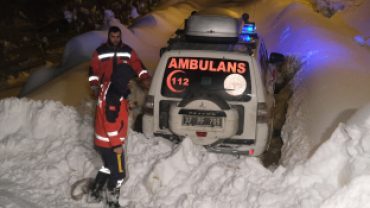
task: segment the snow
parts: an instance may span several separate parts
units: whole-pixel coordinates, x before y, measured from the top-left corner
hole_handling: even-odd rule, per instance
[[[356,35],[358,36],[354,37],[355,42],[361,46],[364,46],[366,42],[365,41],[364,37],[361,35]]]
[[[109,21],[114,19],[115,15],[114,17],[114,12],[110,10],[105,10],[104,12],[104,16],[103,23],[105,24],[109,23]]]
[[[370,20],[370,16],[368,13],[368,8],[370,8],[370,1],[362,0],[360,0],[349,8],[342,12],[339,12],[337,15],[341,17],[346,24],[349,25],[359,31],[361,35],[363,35],[366,39],[370,38],[370,28],[368,24]]]
[[[20,100],[15,98],[1,100],[1,117],[0,126],[1,132],[0,136],[1,168],[0,186],[7,196],[12,193],[19,197],[30,199],[35,202],[35,207],[41,207],[52,206],[58,201],[58,197],[68,193],[69,183],[75,181],[79,178],[84,177],[94,172],[96,168],[92,163],[100,157],[94,153],[92,136],[94,132],[92,119],[84,119],[78,114],[74,108],[63,106],[60,102],[48,101],[45,102]],[[18,204],[18,200],[12,200],[12,198],[8,198],[5,203],[7,207],[14,204],[22,207],[22,204]]]
[[[368,196],[370,189],[367,185],[370,180],[370,141],[370,104],[357,111],[346,124],[342,123],[336,128],[330,139],[323,143],[308,161],[287,169],[281,166],[273,173],[263,167],[257,158],[249,157],[236,158],[229,155],[209,153],[202,147],[192,143],[190,138],[186,138],[181,144],[175,145],[167,140],[158,137],[148,139],[142,134],[130,131],[128,138],[128,160],[130,177],[121,190],[120,204],[132,207],[267,207],[366,207],[370,200]],[[9,98],[0,101],[0,156],[2,165],[0,171],[0,190],[1,202],[7,207],[21,207],[28,203],[27,207],[101,207],[100,203],[93,205],[71,200],[69,194],[69,186],[83,177],[94,177],[102,162],[93,145],[93,120],[89,115],[82,116],[72,107],[65,107],[60,102],[48,101],[29,101],[25,99]]]
[[[258,158],[246,157],[236,158],[229,155],[209,153],[203,147],[194,145],[188,137],[179,146],[159,137],[147,138],[142,134],[130,130],[128,137],[128,162],[130,178],[122,187],[120,201],[122,205],[133,207],[180,207],[223,207],[303,207],[367,207],[370,202],[370,187],[366,184],[370,182],[370,103],[368,84],[370,79],[369,61],[370,44],[368,1],[336,13],[329,19],[315,13],[307,2],[293,2],[289,0],[268,0],[251,4],[237,2],[209,1],[186,2],[178,0],[164,2],[150,14],[141,18],[128,28],[111,18],[109,24],[121,27],[124,42],[128,42],[137,52],[152,74],[159,59],[159,48],[165,46],[168,38],[192,11],[207,8],[209,12],[221,12],[238,16],[247,11],[256,22],[270,52],[278,52],[296,57],[302,61],[302,68],[294,77],[290,84],[292,92],[286,120],[282,130],[283,144],[281,165],[273,172],[262,166]],[[79,65],[52,81],[44,88],[28,97],[38,101],[12,98],[0,100],[0,207],[101,207],[101,203],[93,205],[72,201],[68,187],[76,181],[86,177],[94,177],[102,162],[93,145],[94,124],[93,117],[94,101],[85,96],[89,88],[81,84],[81,80],[87,80],[87,64],[80,64],[90,59],[93,50],[106,39],[107,31],[93,31],[72,39],[66,47],[62,67],[46,70],[50,77],[59,75],[69,68]],[[355,42],[354,37],[362,35],[367,44],[362,47]],[[144,92],[134,89],[135,97],[143,97]],[[54,101],[40,101],[40,99],[60,100],[64,103]],[[69,102],[77,108],[65,106]],[[78,94],[71,103],[73,94]],[[209,8],[210,4],[220,6]]]
[[[76,12],[64,11],[64,16],[66,20],[70,23],[73,23],[71,22],[77,20],[77,17],[75,13]]]
[[[136,6],[135,8],[133,5],[131,13],[128,17],[137,18],[141,15],[137,12]]]
[[[346,121],[356,110],[370,101],[369,96],[370,91],[367,86],[370,79],[369,61],[370,49],[359,46],[353,39],[358,32],[354,29],[343,23],[339,16],[335,16],[330,19],[324,18],[320,15],[312,12],[310,8],[298,3],[292,3],[285,7],[278,15],[278,19],[269,24],[263,24],[271,27],[261,29],[265,36],[266,43],[269,50],[298,57],[303,63],[301,71],[297,73],[292,82],[293,95],[288,103],[289,107],[286,122],[282,130],[282,136],[284,143],[281,161],[284,166],[293,165],[306,160],[320,145],[324,141],[328,139],[340,122]],[[294,21],[289,20],[294,17]],[[281,34],[276,38],[276,34]]]
[[[363,1],[361,0],[310,0],[312,1],[313,9],[317,12],[321,13],[324,16],[329,18],[333,16],[332,15],[339,11],[342,11],[350,7],[358,2]]]

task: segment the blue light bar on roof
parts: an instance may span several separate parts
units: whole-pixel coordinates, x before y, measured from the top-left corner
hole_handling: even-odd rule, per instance
[[[255,23],[246,23],[248,24],[244,24],[242,29],[242,33],[253,33],[256,29]]]
[[[248,35],[242,35],[239,37],[241,37],[243,42],[250,42],[251,41],[251,37]]]

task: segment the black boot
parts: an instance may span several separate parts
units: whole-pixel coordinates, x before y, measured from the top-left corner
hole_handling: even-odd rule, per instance
[[[120,183],[119,185],[115,184],[112,184],[108,183],[107,186],[107,207],[112,208],[121,208],[120,203],[119,205],[120,189]]]
[[[99,171],[95,179],[95,181],[90,188],[87,200],[88,203],[98,203],[102,201],[103,197],[102,193],[102,189],[104,185],[108,179],[110,175]]]

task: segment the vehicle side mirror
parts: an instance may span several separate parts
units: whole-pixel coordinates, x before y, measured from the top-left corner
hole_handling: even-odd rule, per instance
[[[269,59],[269,63],[275,64],[276,63],[280,63],[284,62],[284,55],[283,55],[279,53],[271,53]]]
[[[160,50],[160,57],[163,55],[166,50],[166,47],[162,48]]]

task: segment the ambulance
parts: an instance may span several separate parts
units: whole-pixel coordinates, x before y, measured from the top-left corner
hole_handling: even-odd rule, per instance
[[[177,31],[175,36],[170,39],[167,46],[160,51],[161,58],[154,75],[152,84],[149,90],[144,109],[143,122],[143,132],[148,135],[163,137],[177,143],[188,137],[197,145],[201,145],[211,152],[241,155],[258,156],[265,152],[272,134],[273,122],[275,76],[275,64],[284,61],[284,55],[276,53],[269,54],[261,36],[255,32],[256,26],[254,22],[249,22],[249,14],[243,14],[241,18],[194,13],[185,21],[184,28]]]

